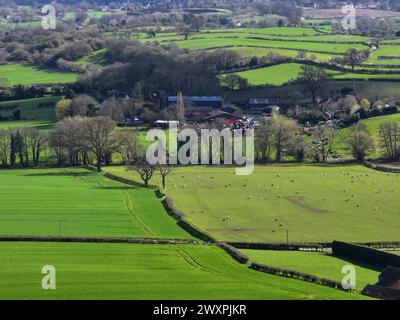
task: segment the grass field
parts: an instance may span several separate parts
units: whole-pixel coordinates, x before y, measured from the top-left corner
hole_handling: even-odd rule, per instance
[[[46,170],[14,170],[0,171],[0,235],[12,235],[87,236],[140,237],[191,238],[188,234],[176,225],[176,221],[168,215],[161,203],[152,190],[132,187],[110,180],[96,173],[83,169],[67,169],[63,170],[50,169]]]
[[[158,33],[155,38],[149,38],[147,34],[143,33],[137,33],[134,36],[145,41],[157,41],[165,44],[174,43],[183,48],[194,50],[208,49],[216,47],[220,48],[223,47],[238,51],[245,56],[261,56],[262,49],[277,50],[283,50],[281,53],[289,57],[293,57],[297,54],[297,50],[302,50],[310,55],[316,50],[317,60],[325,62],[329,60],[332,56],[339,56],[345,53],[348,49],[355,48],[361,50],[367,49],[366,43],[371,40],[369,37],[357,35],[337,34],[325,34],[330,31],[331,26],[320,26],[321,32],[311,28],[293,28],[289,27],[281,28],[246,28],[224,29],[207,29],[197,33],[192,33],[187,41],[181,33],[166,32]],[[378,50],[371,52],[370,57],[365,63],[372,65],[383,65],[380,68],[386,65],[400,65],[400,59],[378,59],[379,56],[400,56],[400,47],[396,44],[397,40],[383,40],[381,46]],[[250,54],[253,46],[254,54]]]
[[[274,276],[251,270],[239,264],[220,249],[212,246],[170,245],[87,244],[62,243],[0,243],[0,258],[2,262],[2,271],[0,279],[0,299],[167,299],[207,299],[362,299],[366,297],[296,280]],[[42,290],[41,285],[42,277],[41,270],[43,266],[49,264],[56,267],[57,290]]]
[[[248,176],[235,176],[233,168],[219,167],[197,167],[177,168],[168,179],[168,188],[167,193],[174,201],[175,206],[186,213],[188,219],[220,240],[231,241],[286,242],[287,230],[290,242],[314,242],[338,240],[358,242],[371,241],[398,240],[398,230],[400,226],[398,202],[400,189],[396,187],[400,184],[400,175],[379,172],[356,165],[342,166],[328,165],[324,166],[310,165],[269,165],[256,167],[254,173]],[[110,167],[105,170],[133,179],[137,179],[134,173],[125,171],[123,167]],[[151,183],[159,183],[160,179],[155,177]]]
[[[43,69],[32,65],[12,64],[6,65],[0,65],[0,78],[4,78],[7,79],[10,85],[23,84],[34,84],[57,83],[63,83],[74,82],[78,79],[78,74],[70,72],[66,72],[58,70],[48,69]]]
[[[356,269],[356,290],[360,292],[368,284],[376,284],[379,275],[384,269],[372,265],[368,265],[352,260],[348,260],[324,253],[320,252],[283,251],[259,250],[245,250],[241,250],[251,259],[249,260],[270,266],[298,271],[337,281],[341,281],[345,275],[341,273],[342,268],[347,265],[353,265]]]
[[[239,72],[236,74],[248,80],[251,85],[256,86],[269,85],[280,86],[296,79],[301,71],[302,64],[296,63],[286,63],[263,68]],[[335,79],[360,79],[364,80],[373,79],[400,79],[400,74],[385,75],[383,74],[375,74],[345,73],[339,71],[327,69],[327,72]]]
[[[0,102],[0,111],[3,116],[11,116],[13,111],[5,111],[1,108],[5,106],[14,105],[19,106],[22,112],[22,118],[29,120],[36,120],[52,122],[55,120],[55,104],[63,97],[59,96],[48,96],[50,97],[45,97],[29,99],[17,100],[8,101]]]
[[[374,139],[375,143],[375,151],[369,157],[376,158],[380,158],[383,154],[383,150],[381,150],[380,146],[379,130],[381,125],[388,122],[400,122],[400,114],[392,114],[394,115],[389,115],[361,120],[361,121],[367,128],[372,135]],[[336,138],[335,148],[343,154],[350,154],[350,152],[347,145],[347,141],[349,136],[351,132],[351,127],[347,127],[342,129],[338,131],[338,134]]]

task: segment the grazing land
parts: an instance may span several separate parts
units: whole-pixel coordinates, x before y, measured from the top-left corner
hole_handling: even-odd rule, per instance
[[[239,72],[236,74],[248,80],[250,84],[254,86],[271,85],[280,86],[288,83],[288,82],[296,80],[301,70],[302,64],[296,63],[286,63],[263,68]],[[360,79],[364,80],[373,79],[400,79],[400,74],[367,74],[344,72],[327,69],[328,72],[333,79]]]
[[[22,112],[22,118],[27,120],[46,121],[51,122],[55,121],[55,104],[63,97],[59,96],[51,96],[49,97],[45,97],[29,99],[17,100],[8,101],[0,102],[0,111],[3,116],[11,116],[13,111],[11,110],[3,110],[8,108],[6,106],[15,106],[20,108]]]
[[[106,237],[179,238],[184,240],[192,237],[176,225],[176,221],[168,215],[160,201],[151,189],[136,188],[110,180],[99,174],[83,169],[57,169],[28,170],[14,170],[0,171],[0,235],[71,236]]]
[[[186,213],[188,219],[220,240],[228,241],[287,242],[287,233],[291,242],[327,242],[337,239],[353,242],[382,241],[397,241],[400,224],[398,203],[400,188],[400,175],[376,171],[357,165],[270,165],[266,166],[256,166],[253,174],[248,176],[234,176],[234,168],[220,167],[195,167],[177,168],[168,179],[167,193],[174,201],[175,206]],[[125,171],[124,167],[110,167],[105,170],[133,179],[138,179],[134,173]],[[160,179],[155,177],[151,183],[158,184]]]
[[[10,85],[25,84],[35,84],[58,83],[63,83],[74,82],[78,79],[78,74],[70,72],[66,72],[58,70],[48,69],[43,69],[32,65],[14,64],[10,64],[6,65],[0,65],[0,78],[7,79]]]
[[[2,262],[2,273],[0,279],[0,299],[167,299],[323,299],[366,299],[366,297],[297,280],[282,278],[251,270],[239,264],[220,249],[213,246],[171,245],[90,244],[63,243],[0,243],[0,258]],[[55,266],[57,273],[57,290],[42,290],[41,285],[41,267],[49,264]]]
[[[341,281],[345,275],[341,272],[343,267],[347,265],[353,265],[356,270],[356,290],[360,292],[368,284],[373,284],[377,282],[379,274],[383,271],[383,269],[372,265],[368,265],[352,260],[348,260],[324,253],[320,252],[284,251],[260,250],[249,250],[241,250],[249,257],[251,261],[274,267],[293,270],[314,275],[324,278],[339,281]]]

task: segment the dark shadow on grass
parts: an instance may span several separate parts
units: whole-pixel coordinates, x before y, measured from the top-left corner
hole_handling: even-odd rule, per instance
[[[368,269],[379,272],[382,272],[385,268],[380,266],[368,263],[365,263],[359,260],[354,259],[339,255],[331,255],[337,258],[338,258],[350,263],[348,264],[350,264],[366,269]]]

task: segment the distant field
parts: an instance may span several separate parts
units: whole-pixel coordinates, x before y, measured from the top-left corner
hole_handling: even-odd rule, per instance
[[[235,176],[232,168],[212,166],[177,168],[168,179],[167,193],[174,201],[175,206],[186,213],[188,219],[220,240],[231,241],[286,242],[287,231],[291,242],[331,241],[337,239],[356,242],[393,240],[398,241],[398,231],[400,226],[398,202],[400,194],[400,188],[396,188],[400,182],[400,175],[384,173],[354,165],[345,166],[325,165],[267,165],[255,167],[254,173],[248,176]],[[131,179],[138,179],[135,173],[127,172],[121,167],[108,167],[106,170]],[[159,184],[161,180],[156,175],[150,183]]]
[[[9,81],[10,85],[23,84],[32,84],[55,83],[63,83],[74,82],[78,79],[78,74],[70,72],[65,72],[57,70],[49,69],[43,69],[32,65],[12,64],[7,65],[0,65],[0,78],[4,78]]]
[[[170,217],[152,190],[136,188],[110,180],[96,173],[82,169],[49,169],[47,170],[14,170],[0,171],[0,235],[14,235],[87,236],[138,237],[192,238],[176,224],[175,220]]]
[[[302,65],[298,63],[286,63],[273,66],[245,71],[239,72],[237,74],[242,77],[247,79],[252,86],[271,85],[280,86],[296,79],[300,73]],[[386,74],[376,74],[346,73],[334,70],[326,70],[334,79],[359,79],[363,80],[374,79],[400,79],[400,74],[384,75]]]
[[[17,100],[0,102],[0,111],[3,116],[11,116],[13,111],[8,111],[2,110],[2,106],[14,105],[19,106],[22,112],[22,116],[24,119],[46,121],[51,122],[55,120],[55,104],[63,97],[57,96],[53,96],[49,97],[44,97],[31,99]]]
[[[105,58],[106,49],[101,49],[94,52],[90,55],[85,57],[78,60],[77,63],[83,66],[85,66],[91,64],[99,64],[101,65],[106,63],[106,56]]]
[[[172,299],[229,299],[347,299],[368,299],[365,297],[301,281],[274,276],[251,270],[238,263],[220,249],[213,246],[171,245],[153,245],[58,243],[16,243],[2,242],[0,246],[0,258],[2,262],[2,276],[0,280],[0,299]],[[42,267],[50,264],[56,268],[57,284],[56,290],[43,290],[41,286],[42,276],[41,271]]]
[[[335,18],[345,16],[341,12],[341,7],[336,9],[312,9],[305,11],[304,15],[309,18],[314,19],[322,19]],[[365,16],[377,18],[388,17],[395,17],[400,15],[399,12],[387,10],[364,9],[357,9],[356,13],[358,17],[359,16]]]
[[[375,284],[378,280],[379,275],[384,269],[375,266],[362,264],[356,261],[342,259],[325,253],[317,252],[285,251],[257,250],[241,250],[251,259],[249,260],[270,266],[298,271],[337,281],[341,281],[345,275],[341,273],[342,268],[347,265],[353,265],[356,269],[356,289],[360,292],[368,284]]]

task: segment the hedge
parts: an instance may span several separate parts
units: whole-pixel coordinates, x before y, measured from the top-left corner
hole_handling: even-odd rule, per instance
[[[332,250],[334,255],[341,256],[348,258],[354,259],[362,262],[381,266],[385,267],[389,266],[400,267],[400,256],[368,247],[339,241],[334,241],[332,244]]]
[[[376,164],[366,161],[364,161],[364,165],[369,168],[380,171],[392,173],[400,173],[400,168],[393,168],[380,165]]]
[[[212,242],[212,243],[216,242],[214,238],[210,235],[204,231],[200,229],[185,218],[185,214],[174,206],[173,203],[172,199],[168,197],[165,197],[162,202],[164,206],[168,213],[178,221],[178,225],[185,230],[190,234],[193,236],[198,238],[204,241]]]
[[[341,282],[304,273],[292,270],[273,267],[256,263],[252,263],[249,268],[259,271],[279,276],[296,279],[313,283],[333,288],[338,289],[345,291],[352,291],[348,289],[344,289]]]
[[[276,243],[262,243],[240,242],[227,242],[227,244],[236,248],[243,249],[267,250],[281,250],[292,251],[290,250],[296,251],[300,250],[315,251],[321,251],[325,248],[330,248],[332,243],[322,243],[314,244],[310,243],[306,244],[298,244]]]
[[[40,236],[0,236],[0,242],[40,242],[65,242],[88,243],[122,243],[145,244],[199,244],[199,242],[195,240],[170,239],[152,238],[124,238],[102,237],[72,237]]]
[[[218,242],[217,245],[225,251],[233,258],[240,263],[245,264],[249,261],[249,260],[248,256],[238,250],[234,247],[228,244],[222,242]]]

